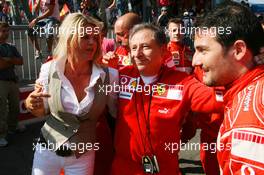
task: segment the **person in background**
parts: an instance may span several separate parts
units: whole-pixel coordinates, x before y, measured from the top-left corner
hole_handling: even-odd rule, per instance
[[[7,14],[8,20],[9,21],[5,21],[10,25],[12,25],[14,21],[12,20],[14,20],[11,14],[11,9],[10,2],[6,1],[3,1],[3,7],[2,11],[6,16]]]
[[[97,11],[98,13],[98,5],[99,5],[97,1],[98,0],[82,0],[81,4],[80,5],[81,12],[86,15],[92,16],[96,18],[98,18]]]
[[[170,19],[167,25],[167,30],[169,34],[169,40],[170,40],[167,46],[168,50],[171,54],[171,58],[170,56],[166,61],[165,59],[165,65],[166,63],[168,67],[174,67],[176,70],[184,72],[191,74],[193,70],[191,60],[192,60],[192,56],[193,54],[190,48],[186,45],[185,46],[184,39],[185,31],[183,30],[184,26],[183,22],[181,19],[177,18],[172,18],[174,19]]]
[[[36,0],[36,4],[34,6],[34,11],[37,15],[34,19],[30,21],[29,25],[28,34],[30,39],[34,46],[35,50],[35,59],[41,59],[42,57],[41,49],[37,40],[37,36],[39,37],[43,37],[43,34],[46,38],[47,44],[48,57],[52,55],[52,49],[53,45],[54,37],[57,34],[55,29],[57,24],[58,26],[60,18],[59,13],[59,5],[58,0]]]
[[[184,27],[189,28],[193,26],[194,24],[193,20],[188,11],[186,9],[183,14],[182,20],[184,24]]]
[[[14,133],[18,129],[18,125],[19,103],[19,89],[17,81],[17,77],[15,73],[15,65],[23,65],[23,59],[22,57],[15,47],[7,43],[9,35],[9,27],[8,23],[4,22],[0,22],[0,114],[1,112],[0,119],[0,147],[7,146],[8,142],[5,138],[8,132]]]
[[[118,12],[118,16],[120,17],[127,13],[128,11],[128,0],[113,0],[111,4],[108,8],[109,9],[113,10],[111,9],[116,8]]]
[[[9,21],[9,19],[6,13],[3,11],[4,5],[3,3],[0,3],[0,20],[1,22],[5,22],[8,23]]]
[[[143,20],[144,22],[148,22],[150,23],[154,21],[153,18],[152,13],[154,9],[153,8],[154,5],[151,3],[154,3],[150,0],[146,0],[145,3],[145,10],[144,14],[143,12],[140,7],[141,7],[140,4],[136,7],[138,7],[137,10],[138,11],[142,11],[143,15],[142,13]],[[143,5],[142,3],[142,7],[143,9]]]
[[[168,11],[168,6],[169,8],[172,4],[171,0],[158,0],[154,3],[158,3],[157,4],[159,8],[159,12],[161,15],[162,11],[162,8],[165,7],[166,7]]]
[[[166,29],[165,28],[167,25],[170,18],[170,13],[169,15],[168,7],[164,6],[161,8],[161,13],[158,18],[157,21],[157,25],[161,27],[162,29]]]

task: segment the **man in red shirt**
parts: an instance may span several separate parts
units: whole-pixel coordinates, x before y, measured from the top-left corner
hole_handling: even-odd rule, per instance
[[[170,41],[167,46],[168,50],[171,54],[169,58],[165,60],[165,65],[166,63],[168,67],[174,67],[176,70],[188,73],[190,74],[192,71],[192,65],[191,61],[192,57],[193,54],[191,50],[188,46],[184,44],[183,39],[184,41],[184,35],[186,31],[184,29],[184,25],[182,20],[177,18],[174,18],[169,20],[168,24],[168,28],[167,30],[169,34]]]
[[[224,120],[220,128],[217,144],[218,156],[218,160],[222,174],[227,175],[241,174],[260,175],[264,174],[264,113],[263,97],[264,77],[264,66],[255,66],[254,56],[257,55],[261,47],[264,46],[264,32],[256,16],[245,7],[233,2],[222,4],[222,5],[215,9],[199,24],[195,38],[195,52],[192,65],[201,67],[204,71],[203,76],[203,82],[209,86],[225,86],[226,90],[224,97],[225,108],[224,115]]]
[[[193,77],[186,74],[164,66],[164,56],[166,53],[166,37],[162,30],[150,24],[142,24],[134,27],[131,32],[129,40],[130,44],[131,55],[134,65],[124,67],[119,70],[119,100],[118,113],[115,131],[115,154],[112,169],[112,175],[118,175],[122,174],[131,175],[142,175],[146,173],[166,175],[176,175],[180,174],[178,162],[178,153],[180,149],[180,131],[183,120],[189,110],[209,113],[214,111],[216,112],[221,111],[222,104],[216,100],[214,90],[203,85]]]
[[[140,18],[137,14],[133,13],[126,13],[126,14],[118,18],[114,26],[114,32],[116,36],[116,40],[115,40],[117,47],[114,52],[109,52],[103,56],[106,57],[114,57],[118,60],[114,61],[117,62],[109,65],[110,66],[116,68],[121,68],[125,66],[132,65],[132,63],[129,54],[128,37],[129,39],[129,30],[135,25],[139,23],[140,23]]]

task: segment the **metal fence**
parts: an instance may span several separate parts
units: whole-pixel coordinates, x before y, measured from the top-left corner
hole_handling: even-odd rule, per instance
[[[20,81],[31,81],[36,79],[38,75],[41,64],[41,60],[35,60],[34,57],[34,53],[35,51],[33,46],[30,42],[29,38],[26,32],[27,30],[27,26],[25,25],[22,25],[18,26],[11,26],[10,29],[10,33],[8,42],[16,46],[17,49],[23,57],[24,64],[21,66],[16,66],[16,72],[18,76]],[[39,39],[42,47],[42,39]]]
[[[27,30],[28,26],[26,25],[19,25],[15,26],[11,26],[10,29],[10,33],[8,42],[16,46],[17,49],[23,57],[24,64],[21,66],[16,66],[16,72],[18,76],[20,83],[25,84],[29,82],[34,82],[37,78],[39,74],[40,68],[43,62],[44,62],[48,55],[47,49],[46,42],[45,38],[38,38],[38,42],[40,43],[40,47],[42,52],[43,57],[44,58],[35,60],[34,56],[35,50],[32,43],[31,43],[29,38],[27,34]],[[110,38],[114,38],[114,35],[112,27],[108,32],[107,37]]]

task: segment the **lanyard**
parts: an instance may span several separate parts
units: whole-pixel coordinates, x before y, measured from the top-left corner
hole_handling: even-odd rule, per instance
[[[144,151],[144,154],[146,154],[146,139],[147,141],[146,137],[149,137],[150,133],[150,129],[149,122],[146,121],[144,106],[143,97],[142,92],[140,97],[141,99],[141,105],[143,108],[144,120],[146,124],[147,135],[144,136],[142,132],[142,131],[139,118],[139,114],[137,106],[137,94],[136,89],[134,94],[135,96],[135,103],[134,101],[136,114],[138,129],[139,129],[140,137],[143,147]],[[151,102],[151,98],[150,99],[148,107],[150,110]],[[152,95],[152,90],[150,96],[150,98]],[[148,115],[149,117],[149,113],[148,111]],[[150,141],[152,140],[147,139]],[[153,151],[152,149],[151,152]],[[137,86],[136,87],[137,89]]]
[[[139,118],[140,116],[137,107],[137,88],[138,84],[137,83],[134,94],[135,96],[135,106],[137,121],[138,127],[140,134],[140,136],[144,151],[145,156],[146,154],[146,143],[148,142],[150,146],[150,151],[154,156],[154,151],[151,139],[150,122],[150,112],[152,99],[153,95],[152,86],[150,88],[150,95],[148,104],[147,115],[145,112],[144,97],[142,91],[140,94],[141,101],[140,99],[141,104],[140,104],[143,109],[142,113],[143,113],[144,120],[146,127],[146,134],[144,137],[141,127]],[[161,79],[163,71],[163,67],[159,73],[160,73],[158,80],[155,82],[159,82],[160,78]],[[141,79],[140,80],[141,82]]]

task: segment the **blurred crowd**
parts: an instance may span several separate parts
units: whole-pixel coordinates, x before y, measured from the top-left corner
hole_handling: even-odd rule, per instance
[[[190,21],[195,21],[195,18],[204,16],[205,13],[210,10],[212,5],[200,4],[180,4],[175,0],[148,0],[144,1],[136,0],[110,0],[106,1],[98,0],[58,0],[60,14],[62,18],[68,13],[81,11],[94,16],[98,17],[104,21],[108,23],[108,25],[113,25],[115,21],[118,17],[123,15],[128,12],[132,12],[136,13],[141,17],[143,22],[159,23],[163,25],[167,22],[169,18],[182,16],[186,19],[190,18]],[[37,1],[35,0],[21,1],[23,0],[14,1],[0,0],[0,16],[2,21],[7,21],[11,25],[28,24],[34,17],[39,15],[34,12],[33,7]],[[263,21],[263,14],[258,13],[259,18]],[[246,3],[242,3],[246,6],[250,6]]]

